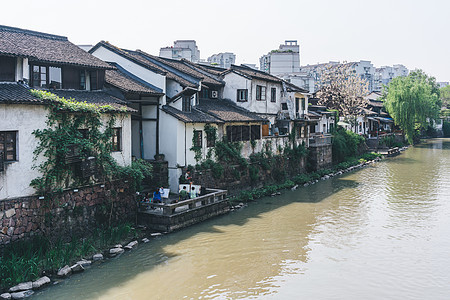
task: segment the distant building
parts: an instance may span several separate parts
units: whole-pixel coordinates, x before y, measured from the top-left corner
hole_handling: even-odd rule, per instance
[[[159,56],[165,58],[174,59],[178,60],[185,59],[192,62],[200,62],[200,51],[199,51],[195,40],[176,40],[173,46],[160,48],[160,52]]]
[[[255,70],[259,70],[257,65],[256,64],[244,63],[240,65],[245,66],[247,66],[245,67],[251,68]]]
[[[293,72],[295,73],[280,74],[277,76],[301,88],[309,91],[309,93],[314,93],[315,91],[315,78],[308,73],[304,72]]]
[[[437,82],[437,83],[439,86],[441,88],[445,87],[449,85],[449,82]]]
[[[375,74],[375,69],[371,61],[360,60],[362,61],[356,62],[345,63],[350,65],[356,75],[357,75],[368,82],[368,87],[369,91],[373,91],[375,86],[375,80],[374,82]],[[331,62],[312,65],[309,65],[300,67],[300,74],[302,74],[302,80],[306,80],[309,76],[309,83],[311,84],[320,83],[320,73],[321,69],[328,65],[337,65],[341,62],[337,62],[329,61]],[[291,82],[303,88],[308,88],[298,83]],[[309,88],[310,92],[314,92],[314,89]]]
[[[260,70],[274,75],[298,72],[300,71],[300,60],[299,45],[297,44],[297,40],[286,40],[284,45],[280,45],[278,50],[273,50],[266,55],[263,55],[260,59]]]
[[[376,68],[375,72],[374,85],[374,91],[382,91],[383,85],[384,85],[388,86],[391,80],[396,77],[401,76],[405,77],[409,75],[409,71],[405,66],[400,64],[395,64],[397,65],[389,66],[383,66],[379,68]]]
[[[208,63],[215,66],[223,68],[230,68],[232,64],[235,64],[236,56],[234,53],[226,52],[224,53],[214,54],[207,59]]]
[[[374,89],[374,86],[375,68],[371,62],[372,61],[368,61],[362,60],[358,62],[352,62],[352,68],[361,79],[365,79],[367,81],[369,90],[371,93]]]

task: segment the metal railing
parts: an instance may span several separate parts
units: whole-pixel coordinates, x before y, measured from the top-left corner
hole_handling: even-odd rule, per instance
[[[183,211],[190,210],[211,204],[225,200],[227,197],[227,190],[214,189],[206,188],[207,194],[191,199],[184,200],[173,203],[150,203],[146,205],[155,208],[162,208],[162,215],[169,216],[174,214],[176,209],[180,207],[187,206],[187,209]]]
[[[312,146],[328,145],[332,143],[332,135],[326,134],[324,135],[322,135],[310,136],[309,141],[309,145]]]

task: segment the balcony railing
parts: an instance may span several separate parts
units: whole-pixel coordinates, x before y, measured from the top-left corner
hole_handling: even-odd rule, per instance
[[[324,135],[316,135],[310,136],[309,141],[309,145],[311,146],[330,145],[332,142],[332,135],[326,134]]]
[[[146,204],[151,208],[161,209],[164,216],[169,216],[182,211],[186,211],[195,209],[200,207],[205,206],[223,201],[227,198],[227,191],[225,190],[214,189],[206,188],[207,194],[191,199],[184,200],[173,203],[150,203]],[[157,211],[153,212],[158,214]]]

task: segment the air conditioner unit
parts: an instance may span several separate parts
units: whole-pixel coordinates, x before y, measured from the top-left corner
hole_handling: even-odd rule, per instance
[[[211,91],[211,98],[216,99],[218,98],[218,91]]]

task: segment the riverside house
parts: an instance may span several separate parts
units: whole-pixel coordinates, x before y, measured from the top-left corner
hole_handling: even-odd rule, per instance
[[[45,90],[67,99],[71,98],[76,101],[97,104],[108,104],[124,112],[123,117],[117,119],[114,125],[113,150],[112,156],[119,165],[129,165],[131,161],[131,118],[129,113],[132,109],[127,108],[125,100],[105,92],[105,72],[115,68],[81,49],[69,41],[66,37],[5,26],[0,26],[0,200],[33,195],[36,191],[29,185],[32,180],[41,174],[32,165],[37,165],[43,160],[40,156],[33,162],[33,153],[39,142],[32,132],[37,129],[45,129],[48,112],[47,108],[48,102],[42,100],[31,93],[29,89]]]
[[[143,108],[141,117],[143,121],[156,120],[157,126],[152,127],[144,123],[141,128],[145,132],[137,139],[137,131],[133,131],[133,156],[138,154],[135,145],[144,144],[143,158],[151,160],[151,154],[156,151],[145,152],[147,148],[156,149],[154,143],[159,143],[159,154],[163,154],[168,163],[169,172],[169,186],[176,191],[178,187],[178,180],[184,168],[188,165],[194,165],[199,160],[206,158],[209,148],[214,146],[213,138],[206,133],[205,126],[210,126],[216,128],[218,138],[223,138],[227,130],[234,133],[234,139],[246,141],[253,139],[260,139],[263,119],[257,115],[228,101],[223,101],[222,97],[224,84],[219,75],[222,71],[209,70],[184,60],[180,61],[157,57],[139,50],[135,51],[122,49],[102,41],[93,47],[89,52],[105,61],[114,63],[116,67],[129,73],[138,80],[143,81],[161,93],[158,100],[152,102],[159,104],[147,108],[147,116]],[[193,149],[200,150],[197,156]],[[153,136],[159,136],[156,142]],[[145,105],[151,105],[148,101]]]
[[[281,142],[295,126],[296,134],[296,143],[304,143],[308,147],[309,133],[309,126],[317,121],[309,119],[308,112],[308,100],[309,92],[270,74],[256,70],[246,66],[238,66],[232,65],[231,68],[222,73],[221,75],[226,84],[224,88],[224,98],[230,99],[239,106],[255,113],[266,120],[262,133],[262,138],[274,138]]]

